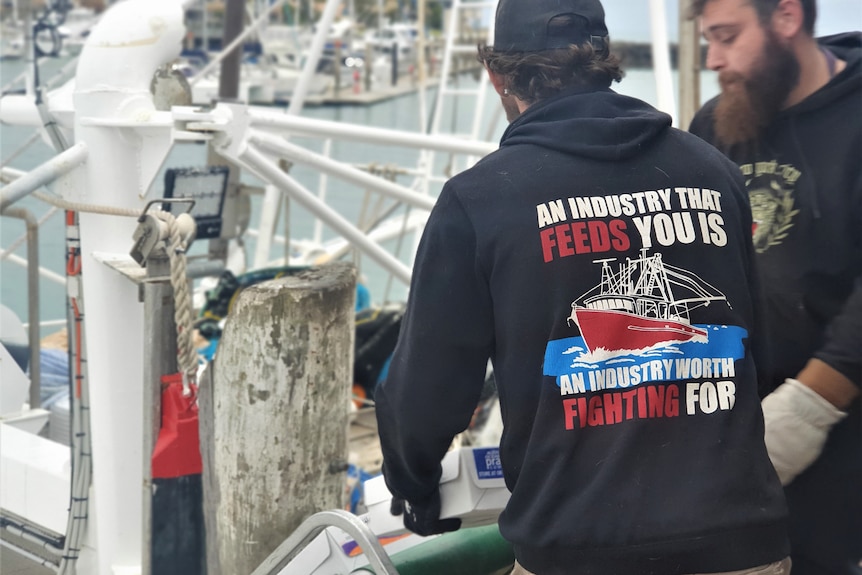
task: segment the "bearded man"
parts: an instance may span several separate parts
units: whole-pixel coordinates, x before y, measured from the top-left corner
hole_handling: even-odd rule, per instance
[[[859,398],[862,379],[862,168],[862,35],[855,33],[815,39],[813,33],[816,16],[816,0],[694,0],[693,10],[708,44],[707,67],[718,72],[722,94],[705,105],[691,124],[691,131],[716,145],[742,168],[752,205],[754,244],[767,298],[765,314],[770,331],[770,364],[760,366],[767,447],[784,486],[790,508],[793,575],[862,573],[862,421]]]

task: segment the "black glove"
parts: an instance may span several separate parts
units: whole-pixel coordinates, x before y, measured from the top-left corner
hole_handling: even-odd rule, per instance
[[[440,519],[440,513],[441,505],[439,492],[436,488],[430,498],[421,502],[413,503],[393,495],[390,510],[392,515],[403,515],[404,526],[412,532],[422,536],[426,536],[459,530],[462,520],[458,518]]]

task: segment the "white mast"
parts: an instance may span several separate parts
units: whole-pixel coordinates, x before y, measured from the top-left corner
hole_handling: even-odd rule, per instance
[[[141,488],[143,476],[143,335],[144,331],[143,310],[138,300],[138,286],[102,262],[107,256],[127,256],[136,224],[135,218],[80,213],[83,288],[85,300],[95,303],[87,311],[85,335],[89,370],[92,443],[93,484],[98,490],[92,501],[87,542],[79,560],[77,572],[98,575],[140,573],[142,562],[143,522]],[[73,98],[75,113],[74,131],[76,142],[86,141],[90,152],[88,163],[57,183],[66,200],[141,211],[149,200],[144,196],[170,148],[170,121],[160,126],[149,88],[155,69],[179,56],[185,32],[182,4],[171,0],[129,0],[110,7],[93,30],[80,56]]]

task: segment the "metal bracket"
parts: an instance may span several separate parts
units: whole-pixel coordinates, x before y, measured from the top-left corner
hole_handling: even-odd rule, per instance
[[[186,198],[164,198],[148,202],[137,220],[139,224],[133,234],[134,244],[130,251],[132,258],[142,267],[146,267],[147,260],[156,249],[161,241],[165,239],[166,232],[163,222],[148,212],[152,205],[158,203],[183,203],[190,204],[186,214],[194,207],[195,200]]]

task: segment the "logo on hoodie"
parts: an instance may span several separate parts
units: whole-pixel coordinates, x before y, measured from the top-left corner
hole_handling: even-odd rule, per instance
[[[727,301],[725,295],[692,272],[665,263],[661,253],[650,254],[644,248],[639,258],[618,262],[614,259],[600,259],[601,275],[600,283],[572,303],[566,327],[579,329],[580,337],[564,332],[563,337],[548,342],[543,363],[543,373],[556,379],[562,401],[564,423],[566,430],[616,424],[631,420],[688,416],[733,410],[736,393],[736,361],[743,358],[746,330],[736,326],[690,323],[689,311]]]
[[[741,169],[746,181],[752,212],[753,222],[752,231],[754,247],[758,253],[763,253],[771,247],[781,244],[795,224],[794,219],[800,210],[795,208],[795,185],[802,172],[789,164],[779,164],[774,160],[741,165]]]

